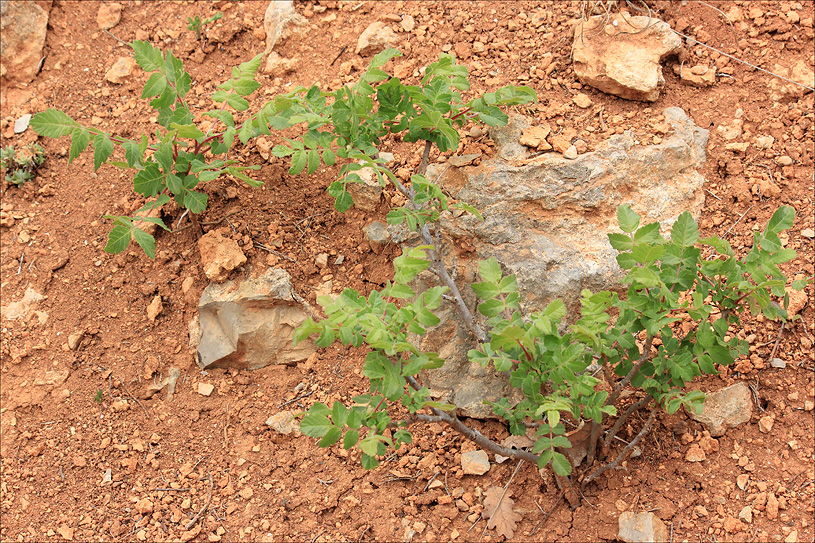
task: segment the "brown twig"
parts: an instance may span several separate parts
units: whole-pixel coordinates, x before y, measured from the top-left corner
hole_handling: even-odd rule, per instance
[[[606,405],[613,405],[621,392],[630,382],[632,378],[642,367],[645,363],[651,359],[651,355],[650,351],[654,336],[649,334],[643,347],[643,351],[639,360],[638,361],[621,381],[620,381],[606,401]]]
[[[581,490],[583,489],[592,481],[605,471],[612,468],[617,468],[624,458],[629,454],[640,439],[649,432],[654,423],[657,409],[656,405],[651,411],[650,415],[642,429],[635,437],[618,455],[613,461],[606,464],[598,469],[582,481],[580,486]]]
[[[534,534],[549,518],[555,510],[564,497],[565,495],[565,489],[560,492],[555,502],[550,509],[549,512],[544,514],[544,517],[529,534],[530,536]]]
[[[208,507],[210,503],[212,495],[213,485],[213,481],[211,471],[209,474],[209,490],[207,500],[203,507],[199,511],[186,525],[184,530],[190,530],[197,522],[200,518],[203,513]]]
[[[607,445],[611,439],[615,438],[617,433],[622,427],[622,426],[631,414],[647,406],[654,398],[650,396],[646,396],[646,397],[631,405],[618,419],[612,427],[607,433],[604,439],[604,445]]]

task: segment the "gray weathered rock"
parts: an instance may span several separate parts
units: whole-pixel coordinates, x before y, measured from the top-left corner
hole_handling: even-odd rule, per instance
[[[657,516],[649,512],[637,513],[626,511],[620,514],[618,521],[619,527],[618,538],[629,543],[643,543],[648,542],[659,543],[669,541],[669,536],[668,531],[665,525]]]
[[[525,312],[541,309],[553,299],[560,298],[572,309],[577,306],[581,289],[599,290],[614,287],[623,275],[616,262],[616,252],[608,242],[607,233],[618,231],[615,212],[620,204],[630,204],[642,217],[642,224],[658,222],[666,229],[682,211],[689,210],[697,218],[704,202],[703,177],[695,170],[704,164],[708,131],[697,127],[680,108],[667,108],[664,115],[674,129],[660,145],[640,146],[629,132],[615,137],[571,161],[551,152],[530,159],[526,148],[516,149],[517,140],[528,123],[515,117],[508,128],[496,132],[497,157],[473,167],[455,168],[445,164],[428,167],[428,177],[436,179],[450,195],[479,209],[485,218],[483,222],[470,215],[444,216],[441,222],[446,240],[466,239],[474,252],[443,255],[450,270],[456,268],[458,285],[473,283],[478,260],[495,256],[507,272],[516,274],[522,292]],[[428,372],[428,388],[459,406],[467,416],[489,416],[491,408],[483,404],[483,398],[494,400],[512,393],[504,377],[470,362],[465,353],[476,346],[453,308],[445,302],[441,313],[442,323],[420,340],[423,349],[440,354],[447,361],[444,367]],[[390,235],[396,243],[416,243],[394,227]],[[423,288],[435,284],[429,273],[420,276]],[[472,291],[463,292],[472,310],[476,306]],[[517,162],[505,157],[525,159]]]
[[[573,65],[575,73],[581,82],[608,93],[632,100],[656,101],[665,82],[660,63],[668,56],[678,54],[682,48],[681,38],[672,31],[667,23],[644,16],[623,16],[618,13],[607,18],[598,16],[576,26],[573,51]]]
[[[363,231],[373,252],[377,253],[381,253],[383,249],[390,241],[390,239],[386,225],[378,221],[374,221],[369,225],[363,228]]]
[[[293,298],[290,276],[283,269],[271,268],[258,278],[245,280],[238,284],[232,281],[208,285],[199,302],[200,340],[197,347],[199,365],[203,368],[224,367],[242,369],[257,369],[273,364],[292,364],[305,359],[317,349],[310,340],[293,345],[294,330],[308,317],[302,305]]]
[[[4,0],[0,5],[0,49],[2,53],[0,60],[0,78],[4,87],[24,86],[32,81],[37,72],[41,58],[46,36],[49,13],[38,5],[31,1],[17,0]]]
[[[752,398],[750,390],[744,382],[739,382],[728,387],[707,395],[702,413],[700,414],[690,413],[693,419],[706,425],[714,438],[724,435],[727,428],[734,428],[750,420],[752,413]]]
[[[264,55],[268,55],[273,49],[279,39],[287,37],[292,27],[302,26],[306,24],[307,20],[301,15],[295,11],[292,0],[271,0],[264,16],[264,27],[266,35],[266,47]]]

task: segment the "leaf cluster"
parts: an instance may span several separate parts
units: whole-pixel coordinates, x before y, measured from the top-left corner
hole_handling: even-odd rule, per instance
[[[217,133],[205,132],[197,126],[194,114],[185,99],[191,88],[191,75],[184,70],[182,62],[170,51],[165,53],[145,41],[134,41],[132,45],[136,62],[146,72],[151,74],[145,84],[141,95],[157,113],[157,121],[160,126],[151,137],[146,134],[137,139],[122,138],[96,128],[83,126],[61,111],[52,108],[33,116],[31,126],[38,134],[53,138],[70,136],[69,164],[92,144],[94,170],[107,163],[119,168],[136,170],[133,179],[133,190],[149,200],[134,216],[106,216],[114,225],[105,248],[106,252],[117,253],[126,250],[131,240],[135,240],[150,258],[155,258],[155,239],[141,227],[145,223],[152,223],[169,230],[160,218],[147,216],[150,212],[171,201],[195,214],[202,213],[207,207],[207,194],[196,189],[200,183],[212,181],[223,175],[230,175],[257,187],[260,183],[245,175],[245,171],[256,167],[239,166],[237,161],[225,159],[240,128],[228,106],[237,112],[248,109],[248,101],[244,98],[258,89],[260,85],[254,78],[260,65],[261,54],[233,69],[232,78],[219,86],[212,99],[222,107],[202,113],[222,123],[225,129]],[[125,160],[111,160],[118,145]]]
[[[5,177],[6,181],[13,183],[18,187],[22,186],[25,182],[35,177],[37,168],[43,164],[45,160],[44,148],[38,144],[34,143],[25,145],[19,154],[13,145],[8,146],[0,149],[0,167],[5,173]]]
[[[495,413],[507,420],[511,434],[524,435],[531,422],[537,427],[531,452],[537,455],[539,467],[551,466],[557,475],[569,475],[573,469],[563,450],[571,447],[565,422],[578,425],[582,420],[602,425],[606,417],[615,416],[622,389],[629,387],[646,393],[670,414],[682,407],[699,411],[704,403],[704,394],[687,386],[697,375],[718,373],[717,366],[726,366],[748,352],[746,343],[733,332],[743,308],[770,318],[786,318],[785,278],[777,266],[795,257],[795,253],[782,247],[777,234],[793,225],[794,209],[781,206],[762,233],[756,232],[751,252],[739,260],[726,241],[715,237],[700,239],[697,223],[687,211],[679,216],[666,239],[656,222],[640,226],[640,218],[627,204],[618,209],[619,233],[609,234],[610,244],[619,251],[617,261],[626,273],[622,283],[628,287],[623,296],[611,291],[582,291],[579,316],[566,325],[567,308],[561,300],[552,301],[542,310],[525,315],[521,311],[521,296],[515,275],[506,274],[495,257],[479,262],[479,281],[470,285],[480,302],[476,307],[489,328],[488,339],[467,354],[471,361],[508,373],[510,384],[522,391],[523,399],[514,403],[505,398],[491,404]],[[410,408],[432,406],[429,397],[420,403],[411,398],[418,392],[405,385],[406,375],[444,364],[436,353],[423,353],[408,339],[407,332],[420,335],[440,321],[434,315],[445,287],[415,293],[410,282],[431,265],[427,256],[432,246],[411,249],[395,260],[395,282],[365,298],[349,288],[338,298],[320,298],[327,318],[317,323],[310,319],[298,332],[298,339],[315,333],[319,346],[326,346],[338,339],[345,344],[371,346],[363,374],[371,380],[372,401],[400,401]],[[794,281],[793,288],[802,289],[806,281]],[[784,299],[784,305],[774,304],[772,296]],[[333,423],[331,432],[341,432],[340,425]]]

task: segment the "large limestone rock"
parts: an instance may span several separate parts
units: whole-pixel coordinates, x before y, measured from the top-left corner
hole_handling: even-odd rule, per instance
[[[667,23],[644,16],[623,16],[618,13],[607,18],[596,16],[576,26],[573,51],[573,68],[581,82],[606,92],[629,100],[656,101],[665,83],[660,63],[668,56],[678,54],[682,48],[681,39],[671,29]]]
[[[42,51],[45,41],[49,16],[48,12],[32,1],[16,0],[5,0],[0,3],[0,83],[4,88],[24,86],[31,82],[36,75],[42,55]],[[47,6],[51,7],[48,1]]]
[[[200,338],[197,349],[198,361],[201,368],[220,368],[257,369],[273,364],[290,365],[307,358],[317,349],[311,341],[304,341],[293,346],[293,332],[307,317],[304,307],[293,297],[290,275],[282,269],[271,268],[259,277],[236,283],[232,281],[209,285],[203,293],[199,303]]]
[[[479,221],[470,215],[442,219],[446,247],[464,247],[468,250],[444,255],[449,270],[457,269],[457,284],[469,284],[476,280],[477,261],[494,255],[508,273],[516,274],[522,293],[525,313],[540,309],[557,297],[565,301],[573,318],[582,288],[594,291],[615,287],[623,275],[616,262],[617,253],[610,245],[606,234],[617,231],[616,209],[626,203],[642,216],[642,224],[659,221],[665,233],[683,210],[688,210],[697,218],[704,204],[703,178],[697,171],[704,163],[708,131],[700,128],[679,108],[666,108],[665,119],[674,129],[660,145],[640,146],[630,133],[615,136],[593,151],[570,161],[553,152],[526,159],[516,144],[527,119],[513,116],[508,127],[496,132],[496,157],[475,167],[451,167],[447,164],[428,168],[428,178],[436,178],[450,196],[479,208],[485,220]],[[446,357],[445,367],[429,372],[426,383],[431,390],[462,408],[469,416],[488,416],[491,410],[481,400],[499,398],[511,392],[504,377],[470,362],[465,353],[475,346],[466,327],[460,322],[452,305],[442,306],[442,323],[421,339],[423,348]],[[399,230],[392,227],[391,236],[396,243],[415,243]],[[429,273],[420,277],[419,289],[435,284]],[[475,306],[474,294],[468,289],[463,293],[472,310]]]

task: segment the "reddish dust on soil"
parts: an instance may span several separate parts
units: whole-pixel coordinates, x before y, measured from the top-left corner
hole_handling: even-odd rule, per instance
[[[48,156],[36,179],[19,188],[2,181],[2,305],[22,299],[29,287],[45,296],[26,320],[2,320],[0,537],[4,541],[420,541],[503,540],[479,520],[487,487],[509,485],[520,518],[515,538],[532,541],[614,541],[620,511],[652,511],[671,528],[673,541],[813,541],[813,527],[813,287],[809,284],[802,319],[787,325],[748,316],[739,334],[750,342],[750,356],[693,384],[709,392],[742,380],[755,391],[754,419],[709,444],[704,462],[687,462],[686,452],[703,439],[703,427],[683,414],[662,415],[637,457],[592,483],[576,511],[561,503],[545,524],[533,531],[556,501],[557,486],[531,466],[505,462],[481,476],[462,475],[460,456],[475,447],[442,425],[414,426],[415,440],[365,473],[358,456],[337,446],[321,450],[310,437],[276,434],[264,421],[282,409],[304,409],[316,401],[347,400],[367,390],[360,373],[364,351],[333,346],[302,364],[249,371],[200,371],[188,342],[188,324],[196,314],[198,297],[207,285],[192,229],[159,234],[155,262],[134,247],[117,257],[102,252],[110,226],[104,214],[129,214],[144,203],[133,193],[131,174],[105,165],[95,174],[89,152],[67,166],[67,140],[40,140]],[[697,46],[688,63],[716,64],[721,75],[709,89],[683,86],[667,60],[665,89],[656,104],[625,101],[579,84],[569,62],[574,25],[581,15],[580,2],[299,2],[294,5],[309,25],[274,48],[297,65],[290,74],[259,74],[262,85],[249,110],[292,85],[320,83],[332,89],[356,79],[369,60],[354,54],[357,38],[371,22],[383,21],[401,37],[402,57],[393,63],[408,82],[443,51],[452,51],[471,70],[474,94],[509,84],[528,84],[539,92],[539,101],[521,112],[578,134],[591,148],[615,133],[632,130],[644,144],[654,140],[664,107],[679,106],[711,134],[705,169],[707,203],[700,221],[704,235],[723,235],[740,255],[750,248],[753,233],[782,204],[796,208],[796,223],[783,239],[800,256],[783,268],[788,276],[813,276],[813,93],[774,102],[769,95],[771,76]],[[263,18],[267,2],[123,2],[122,21],[107,34],[95,24],[100,3],[53,1],[41,74],[2,113],[2,146],[37,140],[31,129],[17,136],[11,128],[20,115],[57,107],[80,121],[127,137],[155,130],[155,114],[139,96],[146,76],[139,71],[118,86],[103,79],[118,57],[133,54],[119,40],[146,39],[179,55],[193,79],[190,102],[206,112],[214,86],[228,78],[232,67],[265,50]],[[314,304],[316,290],[354,288],[366,293],[388,280],[398,247],[372,253],[360,229],[387,213],[394,191],[387,191],[377,212],[336,213],[326,188],[337,171],[324,168],[312,177],[289,175],[285,159],[262,160],[254,145],[235,151],[248,164],[259,164],[259,190],[225,179],[208,184],[209,206],[201,220],[239,242],[250,261],[233,278],[256,276],[272,264],[287,269],[299,294]],[[767,70],[799,58],[812,63],[812,2],[647,2],[656,15],[684,33]],[[220,12],[225,14],[203,51],[186,26],[186,17]],[[173,400],[161,392],[141,402],[133,401],[173,366],[183,369]],[[717,127],[730,125],[741,108],[746,151],[729,150]],[[391,142],[398,168],[414,168],[420,161],[420,149]],[[492,154],[489,137],[467,137],[458,152]],[[495,440],[509,434],[498,421],[471,423]],[[595,107],[583,111],[571,101],[578,91],[589,95]],[[164,307],[155,320],[148,319],[145,308],[159,295]],[[177,208],[165,212],[165,222],[174,226],[182,214]],[[215,385],[210,397],[197,393],[199,382]],[[767,135],[775,142],[766,150],[752,142]],[[770,367],[771,353],[787,362],[784,369]],[[327,268],[314,264],[318,253],[330,254]],[[195,284],[186,295],[180,285],[189,277]],[[737,18],[731,25],[715,7]]]

